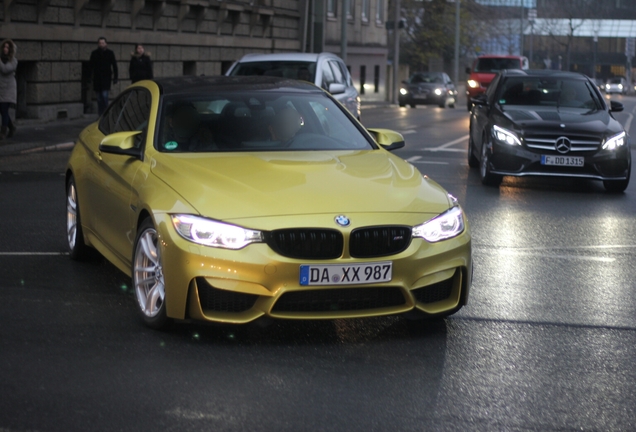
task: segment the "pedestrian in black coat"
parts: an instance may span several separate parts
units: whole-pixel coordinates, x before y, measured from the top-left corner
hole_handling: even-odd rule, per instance
[[[129,68],[129,76],[133,84],[134,82],[146,79],[152,79],[153,77],[152,63],[150,58],[150,54],[145,52],[143,45],[137,44],[135,47],[135,52],[131,53],[131,58]]]
[[[99,115],[103,114],[108,105],[108,98],[111,85],[111,78],[114,85],[118,80],[118,69],[114,53],[107,48],[107,42],[105,37],[98,38],[98,48],[91,53],[90,62],[90,66],[92,71],[93,81],[93,87],[97,95],[98,109]]]

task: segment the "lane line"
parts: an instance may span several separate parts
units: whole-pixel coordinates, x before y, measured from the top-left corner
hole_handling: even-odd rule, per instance
[[[422,158],[422,156],[413,156],[407,159],[406,160],[406,161],[411,162],[417,161],[418,160]]]
[[[411,163],[422,164],[426,164],[443,165],[447,165],[450,163],[446,162],[435,161],[431,161],[417,160],[419,161],[414,161]]]
[[[544,259],[559,259],[581,261],[591,261],[596,262],[611,263],[616,261],[616,259],[608,257],[591,256],[567,254],[549,254],[534,252],[536,253],[528,252],[522,252],[502,250],[495,250],[491,251],[474,251],[478,255],[482,254],[486,255],[497,254],[503,256],[513,256],[532,257]]]
[[[402,131],[401,134],[404,135],[414,134],[418,132],[415,130],[409,129],[411,130]]]
[[[466,150],[460,149],[454,149],[448,148],[455,145],[466,141],[469,137],[469,135],[465,135],[455,140],[448,142],[437,147],[425,148],[421,150],[435,152],[439,151],[456,152],[463,152]]]

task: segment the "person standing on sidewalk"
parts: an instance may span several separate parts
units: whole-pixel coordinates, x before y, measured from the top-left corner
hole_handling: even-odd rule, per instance
[[[16,130],[15,126],[10,118],[9,111],[11,104],[16,104],[17,94],[17,85],[15,77],[15,73],[18,62],[16,56],[17,47],[11,39],[6,39],[2,42],[0,56],[0,112],[2,119],[0,134],[0,140],[13,136]]]
[[[146,53],[142,44],[136,44],[134,53],[131,53],[131,58],[129,68],[129,76],[133,84],[134,83],[141,80],[153,78],[152,64],[149,53]]]
[[[90,66],[93,76],[93,87],[97,95],[98,113],[101,116],[106,109],[108,105],[109,92],[111,87],[111,78],[113,84],[117,84],[118,80],[118,72],[117,63],[113,51],[107,48],[107,41],[105,37],[98,38],[98,48],[91,53],[90,62]]]

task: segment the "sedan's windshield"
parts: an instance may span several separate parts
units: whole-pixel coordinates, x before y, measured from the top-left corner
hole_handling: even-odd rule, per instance
[[[441,74],[436,74],[421,73],[413,75],[410,79],[410,84],[427,83],[438,83],[442,84],[444,82],[443,78]]]
[[[205,96],[196,95],[167,98],[162,103],[156,147],[161,152],[219,152],[301,150],[355,150],[375,148],[372,142],[330,98],[321,94],[299,94],[260,92],[220,92]]]
[[[284,61],[271,61],[251,62],[239,63],[229,74],[233,76],[269,76],[280,77],[290,79],[297,79],[312,82],[315,80],[316,62],[306,61]]]
[[[581,80],[562,78],[524,77],[508,77],[497,96],[498,103],[503,106],[514,105],[548,106],[586,109],[584,110],[601,109],[602,104],[592,86],[587,80]]]
[[[474,69],[475,72],[495,72],[506,69],[521,69],[521,62],[519,59],[509,58],[479,58]]]

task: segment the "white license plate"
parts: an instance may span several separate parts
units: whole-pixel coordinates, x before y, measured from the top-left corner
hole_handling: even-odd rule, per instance
[[[427,99],[427,95],[425,94],[421,95],[414,95],[414,98],[417,99]]]
[[[584,157],[572,156],[563,156],[541,155],[541,165],[561,166],[565,166],[584,167]]]
[[[308,286],[311,285],[347,285],[389,282],[392,278],[392,262],[381,262],[358,264],[341,265],[337,264],[331,265],[300,265],[300,285]]]

